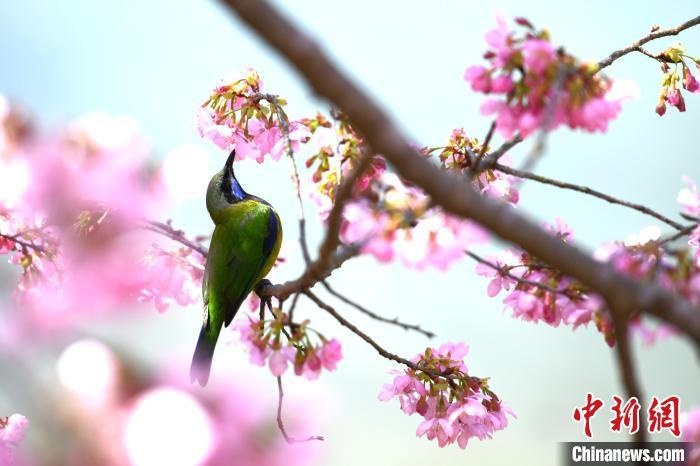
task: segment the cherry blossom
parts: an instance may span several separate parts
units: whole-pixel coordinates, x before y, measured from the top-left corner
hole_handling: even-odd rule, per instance
[[[251,158],[262,164],[266,156],[276,161],[285,153],[288,136],[293,151],[297,151],[301,142],[305,141],[312,135],[303,123],[296,121],[289,122],[281,107],[286,104],[282,99],[276,98],[273,103],[263,92],[263,83],[256,71],[248,68],[243,76],[222,82],[202,105],[197,115],[197,128],[202,137],[210,140],[227,152],[235,148],[238,159]]]
[[[485,34],[487,42],[492,48],[483,56],[490,62],[488,67],[477,65],[468,67],[463,78],[471,85],[472,90],[494,96],[483,104],[481,110],[484,115],[495,115],[497,128],[505,137],[510,138],[517,132],[524,138],[538,129],[550,130],[565,124],[573,129],[580,128],[590,132],[605,132],[610,121],[618,116],[623,98],[611,94],[612,83],[609,79],[598,75],[596,65],[581,62],[561,49],[557,49],[551,44],[548,31],[536,31],[529,21],[520,18],[515,21],[522,29],[510,32],[503,17],[497,16],[498,28]]]
[[[514,417],[514,413],[490,390],[486,379],[482,379],[468,375],[468,369],[464,361],[469,349],[464,343],[446,343],[437,348],[428,348],[411,361],[420,369],[407,368],[403,372],[393,371],[394,377],[392,383],[384,385],[379,395],[380,401],[388,401],[397,397],[402,411],[409,415],[417,413],[424,418],[416,430],[416,435],[420,437],[425,435],[428,440],[436,440],[441,448],[455,442],[464,450],[471,438],[488,439],[497,431],[503,429],[508,425],[507,414]]]
[[[700,85],[695,77],[690,70],[686,60],[692,62],[697,66],[700,62],[699,60],[688,55],[686,49],[679,43],[677,42],[672,44],[659,55],[661,66],[663,72],[662,85],[656,109],[656,113],[660,116],[664,115],[666,111],[666,104],[673,106],[680,112],[685,112],[686,108],[685,100],[681,89],[694,93],[700,92]]]
[[[239,333],[240,340],[249,352],[249,359],[251,363],[262,367],[267,365],[273,376],[277,377],[283,375],[291,364],[296,375],[303,375],[309,380],[316,380],[324,369],[331,371],[335,370],[338,362],[342,359],[342,348],[340,342],[335,339],[327,339],[309,327],[307,320],[300,324],[289,323],[287,314],[275,310],[274,319],[262,321],[251,313],[233,322],[233,329]],[[318,341],[314,342],[311,335],[316,335]],[[289,331],[284,329],[289,326]]]

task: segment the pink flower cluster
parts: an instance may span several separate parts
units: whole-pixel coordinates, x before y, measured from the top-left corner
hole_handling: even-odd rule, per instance
[[[249,349],[250,362],[263,367],[267,365],[271,373],[276,377],[283,375],[287,370],[289,363],[293,368],[295,374],[299,376],[303,375],[309,380],[316,380],[323,370],[332,371],[336,369],[337,364],[343,357],[341,344],[335,339],[328,340],[316,332],[320,339],[320,343],[314,343],[311,338],[307,320],[301,324],[289,323],[287,314],[277,311],[273,320],[261,321],[252,315],[234,322],[234,329],[239,332],[241,342]],[[291,331],[290,339],[285,336],[290,334],[283,329],[286,325]]]
[[[372,255],[381,262],[389,262],[398,258],[405,266],[420,270],[432,268],[445,271],[455,262],[464,258],[464,249],[487,240],[487,234],[474,223],[453,217],[437,209],[426,210],[424,201],[418,202],[407,190],[402,193],[388,193],[382,208],[365,200],[354,202],[346,206],[344,212],[344,222],[341,229],[341,239],[348,244],[357,243],[362,244],[361,252]]]
[[[504,301],[505,309],[510,309],[514,317],[533,322],[543,322],[551,326],[556,327],[563,323],[577,328],[599,318],[598,313],[602,303],[599,298],[589,296],[581,285],[524,252],[506,250],[493,257],[487,258],[488,264],[479,263],[476,268],[477,274],[491,279],[486,293],[493,298],[503,290],[509,292]],[[557,219],[555,226],[545,225],[553,234],[566,242],[573,237],[572,231],[562,219]]]
[[[145,286],[141,291],[138,298],[139,302],[153,302],[158,312],[164,312],[173,304],[184,306],[197,303],[201,292],[201,283],[204,272],[204,257],[200,254],[187,247],[180,247],[170,250],[166,250],[154,245],[141,260],[146,269]]]
[[[0,418],[0,465],[9,466],[14,463],[15,451],[17,447],[24,439],[28,422],[26,418],[19,414],[14,414],[8,417]]]
[[[553,46],[550,42],[548,31],[537,31],[526,19],[519,18],[515,21],[523,30],[516,32],[509,30],[504,17],[497,17],[498,27],[486,33],[486,40],[491,48],[484,56],[489,62],[489,67],[477,65],[467,68],[464,77],[474,91],[495,96],[483,104],[481,111],[485,115],[495,114],[497,127],[504,137],[511,138],[516,131],[524,138],[538,129],[551,130],[563,124],[573,129],[580,128],[590,132],[606,131],[609,122],[617,116],[621,109],[620,100],[610,93],[611,81],[598,75],[596,66],[579,62],[576,58]]]
[[[587,288],[524,252],[506,250],[477,264],[477,274],[491,279],[486,293],[493,298],[503,290],[509,292],[504,300],[505,309],[510,309],[514,317],[533,322],[542,322],[555,327],[561,324],[570,325],[575,329],[592,321],[611,347],[615,344],[614,330],[612,320],[603,300],[598,296],[590,293]],[[605,244],[596,250],[594,257],[598,260],[611,263],[618,270],[640,280],[655,280],[665,287],[694,303],[700,303],[700,263],[688,255],[687,251],[675,251],[670,255],[659,244],[660,230],[653,226],[642,229],[639,234],[630,235],[625,241]],[[630,331],[641,337],[646,345],[676,333],[675,328],[662,324],[652,329],[643,322],[640,316],[634,316],[630,321]],[[550,231],[564,241],[571,239],[573,233],[562,220],[558,219],[556,226],[546,226]]]
[[[203,138],[208,139],[224,150],[229,151],[235,148],[239,159],[250,158],[262,163],[267,155],[276,161],[286,152],[285,126],[293,152],[298,149],[300,141],[304,141],[311,137],[307,127],[299,122],[289,122],[282,109],[285,102],[277,97],[275,103],[267,101],[267,96],[262,93],[263,83],[256,71],[248,68],[243,76],[217,86],[198,112],[197,125],[200,134]]]
[[[483,150],[484,158],[488,158],[489,147],[483,147],[476,138],[468,136],[463,128],[453,130],[447,144],[442,147],[423,148],[422,152],[428,157],[435,151],[440,150],[438,156],[442,169],[461,172],[471,169],[478,153]],[[490,197],[503,200],[514,205],[519,202],[519,193],[516,188],[517,178],[493,169],[481,170],[473,182],[474,187],[482,193]],[[499,159],[500,163],[510,166],[512,162],[508,156],[504,156]]]
[[[379,395],[380,401],[387,401],[397,397],[402,411],[409,415],[417,413],[424,419],[417,428],[416,435],[420,437],[424,435],[430,440],[436,440],[440,448],[456,442],[464,450],[471,438],[490,439],[493,433],[506,427],[508,423],[506,414],[514,416],[513,411],[502,403],[500,399],[489,389],[487,380],[470,376],[463,360],[468,352],[468,346],[463,343],[446,343],[437,348],[429,348],[412,360],[419,370],[409,368],[395,376],[391,384],[385,384]]]
[[[691,60],[700,70],[700,60],[692,57],[686,54],[686,49],[679,43],[675,43],[660,54],[660,59],[663,72],[662,86],[658,102],[656,109],[656,113],[660,116],[664,115],[666,111],[666,104],[676,107],[679,112],[685,112],[686,108],[685,101],[681,91],[682,88],[691,93],[695,93],[700,92],[700,84],[690,70],[690,67],[685,60]],[[673,70],[669,64],[669,63],[673,64]]]

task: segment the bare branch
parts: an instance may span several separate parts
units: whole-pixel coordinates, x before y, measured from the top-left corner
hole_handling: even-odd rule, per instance
[[[392,353],[383,348],[374,340],[350,322],[343,317],[332,307],[321,300],[314,294],[307,290],[302,293],[309,298],[320,308],[326,311],[338,321],[342,325],[357,335],[375,349],[379,355],[385,358],[404,365],[417,371],[423,371],[427,373],[431,372],[420,367],[416,364],[402,357]]]
[[[500,273],[500,274],[513,280],[523,285],[535,287],[547,292],[554,294],[558,294],[572,298],[576,298],[579,296],[575,296],[566,289],[555,289],[545,284],[521,278],[512,274],[505,268],[497,265],[466,249],[465,254],[476,261],[485,265]]]
[[[284,394],[283,389],[281,376],[277,376],[278,394],[277,421],[278,427],[283,436],[285,440],[288,444],[301,443],[312,441],[323,441],[325,437],[319,436],[312,436],[302,439],[297,439],[288,435],[285,428],[282,418],[282,407]]]
[[[31,249],[39,253],[43,254],[47,253],[46,249],[39,245],[35,244],[32,242],[25,241],[19,238],[21,236],[25,233],[21,232],[13,235],[9,235],[0,233],[0,238],[4,238],[20,245],[24,248]]]
[[[141,227],[145,229],[167,237],[197,252],[206,258],[209,249],[187,238],[184,231],[175,229],[170,222],[166,223],[150,220],[143,220]]]
[[[564,182],[500,164],[494,164],[493,168],[504,173],[525,179],[529,179],[537,182],[583,193],[602,199],[610,203],[624,206],[653,217],[661,221],[678,230],[683,230],[685,226],[643,205],[619,199],[593,189],[587,187]]]
[[[435,335],[434,333],[423,329],[418,325],[404,323],[398,320],[398,317],[393,319],[387,318],[377,314],[363,306],[351,300],[331,287],[324,279],[321,283],[329,293],[359,311],[365,314],[373,319],[400,327],[407,331],[412,330],[420,333],[429,338],[433,338]]]
[[[664,239],[659,240],[659,245],[663,245],[672,242],[685,236],[689,234],[694,231],[698,227],[698,223],[697,223],[686,226],[674,234]]]
[[[700,344],[700,311],[693,305],[657,284],[642,283],[615,270],[611,265],[597,262],[588,254],[551,236],[535,223],[505,204],[480,195],[460,177],[442,171],[419,154],[384,112],[360,89],[333,65],[321,48],[302,31],[292,24],[267,2],[262,0],[222,0],[224,4],[235,10],[240,17],[296,67],[318,94],[327,98],[342,110],[367,140],[375,153],[381,153],[392,163],[402,177],[419,186],[430,195],[434,203],[441,206],[449,213],[474,220],[505,240],[513,242],[540,259],[581,282],[600,294],[610,305],[613,312],[631,309],[650,313],[675,325]]]
[[[259,295],[261,299],[273,297],[283,301],[293,294],[298,293],[311,288],[319,281],[328,278],[334,270],[338,269],[348,260],[357,254],[360,246],[358,245],[352,245],[340,248],[332,255],[328,266],[321,275],[317,276],[310,273],[308,269],[297,279],[280,284],[261,287]]]
[[[598,62],[599,70],[605,68],[610,65],[616,60],[625,55],[632,52],[639,52],[656,59],[659,58],[641,48],[641,46],[651,41],[662,37],[673,36],[677,35],[684,30],[697,25],[700,24],[700,15],[674,28],[653,31],[628,46],[613,52],[606,58]]]

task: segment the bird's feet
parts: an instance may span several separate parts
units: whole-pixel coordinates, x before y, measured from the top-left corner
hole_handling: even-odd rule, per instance
[[[272,297],[264,297],[264,290],[268,287],[273,285],[268,279],[261,279],[255,287],[254,290],[257,295],[260,299],[260,319],[264,321],[264,313],[266,304],[271,313],[272,311]]]

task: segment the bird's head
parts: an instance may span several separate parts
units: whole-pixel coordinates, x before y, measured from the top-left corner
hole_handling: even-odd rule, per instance
[[[212,218],[216,223],[229,206],[245,199],[248,195],[243,189],[236,178],[233,166],[236,154],[235,148],[229,155],[222,169],[213,176],[208,186],[206,200],[207,208]]]

